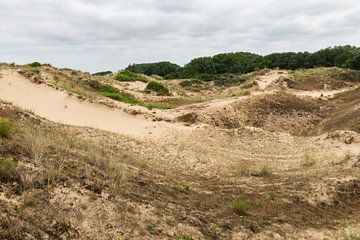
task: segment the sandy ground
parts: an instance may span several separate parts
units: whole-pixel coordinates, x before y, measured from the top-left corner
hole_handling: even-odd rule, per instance
[[[54,89],[43,84],[38,85],[33,83],[13,70],[3,71],[3,76],[0,80],[0,99],[6,101],[10,102],[19,107],[32,111],[37,115],[55,122],[77,126],[90,127],[121,134],[143,138],[144,137],[159,137],[170,132],[178,129],[190,131],[191,127],[186,127],[179,124],[172,124],[165,122],[154,122],[145,118],[141,115],[135,116],[127,113],[119,109],[109,107],[99,104],[80,100],[76,97]]]
[[[95,202],[82,187],[60,187],[53,192],[52,201],[74,212],[82,212],[85,220],[79,225],[84,237],[93,234],[99,239],[104,239],[102,234],[106,232],[110,236],[118,236],[116,230],[121,228],[125,239],[179,239],[167,222],[171,220],[176,222],[176,231],[186,233],[196,239],[330,239],[335,235],[342,239],[344,226],[359,219],[358,205],[359,201],[358,168],[360,149],[360,135],[351,131],[342,131],[311,136],[300,136],[285,132],[266,130],[265,126],[235,126],[223,129],[220,125],[212,125],[216,120],[227,123],[232,118],[236,120],[257,110],[265,111],[268,105],[250,105],[259,98],[273,98],[276,104],[272,105],[279,115],[269,114],[268,122],[273,126],[283,127],[286,122],[291,127],[301,121],[308,123],[307,115],[299,111],[282,112],[281,104],[277,104],[283,96],[274,98],[277,91],[291,92],[298,96],[320,98],[322,94],[329,97],[344,90],[328,91],[308,91],[278,90],[274,84],[279,78],[288,76],[286,72],[272,71],[257,80],[260,90],[245,96],[218,99],[164,111],[160,114],[171,118],[193,112],[208,121],[203,126],[196,123],[190,128],[181,123],[154,121],[140,114],[135,116],[118,109],[81,100],[43,84],[37,85],[12,70],[6,70],[0,80],[0,99],[32,111],[37,115],[55,122],[76,126],[96,128],[100,130],[68,127],[81,139],[86,139],[117,153],[124,152],[130,156],[129,164],[134,171],[129,176],[129,188],[124,192],[123,201],[135,210],[126,212],[129,219],[134,218],[130,225],[121,226],[122,221],[116,220],[107,196],[99,196]],[[232,205],[238,198],[247,200],[250,209],[248,215],[240,216],[233,212]],[[141,90],[144,84],[140,83],[136,86],[128,85],[129,89]],[[107,222],[118,227],[106,228]],[[88,206],[87,210],[82,211],[82,205]],[[100,215],[104,215],[104,220],[99,220]],[[98,220],[101,227],[94,225]],[[73,221],[80,221],[75,216]]]

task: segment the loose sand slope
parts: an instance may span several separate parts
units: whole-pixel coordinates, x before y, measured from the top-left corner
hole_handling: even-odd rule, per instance
[[[15,71],[9,70],[3,72],[3,76],[0,80],[0,99],[10,102],[22,108],[27,109],[33,112],[37,115],[56,122],[70,125],[97,128],[103,130],[121,134],[139,137],[145,137],[151,135],[158,136],[171,129],[179,128],[180,126],[163,122],[153,122],[144,118],[143,116],[134,116],[124,112],[119,109],[115,109],[102,105],[79,100],[78,98],[52,88],[43,84],[39,85],[33,83]]]

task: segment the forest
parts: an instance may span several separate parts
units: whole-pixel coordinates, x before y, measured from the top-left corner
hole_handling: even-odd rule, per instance
[[[228,74],[244,74],[263,69],[282,69],[287,70],[306,69],[318,67],[335,67],[348,68],[356,70],[360,70],[360,48],[353,46],[347,45],[341,46],[330,47],[314,52],[292,52],[274,53],[264,56],[248,52],[236,52],[219,54],[212,56],[200,57],[193,59],[182,67],[174,63],[163,61],[165,62],[151,63],[131,64],[125,69],[134,72],[149,75],[157,75],[166,79],[183,78],[198,78],[203,80],[207,80],[219,75]]]

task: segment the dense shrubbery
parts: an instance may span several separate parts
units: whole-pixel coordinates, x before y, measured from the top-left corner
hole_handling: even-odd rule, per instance
[[[227,74],[221,78],[233,79],[230,74],[245,74],[260,69],[277,69],[275,68],[290,70],[303,69],[319,67],[335,67],[348,68],[360,70],[360,48],[348,45],[346,46],[338,46],[326,48],[313,53],[307,52],[295,52],[275,53],[263,56],[247,52],[226,53],[216,55],[212,57],[204,57],[196,58],[192,60],[182,68],[175,64],[168,62],[141,64],[135,64],[131,65],[126,69],[136,72],[143,73],[149,75],[156,74],[168,79],[181,78],[179,79],[195,78],[207,81],[218,80],[220,75]]]
[[[176,64],[175,64],[168,62],[160,62],[156,63],[152,63],[134,64],[130,65],[125,69],[127,70],[136,73],[140,73],[148,75],[148,76],[153,75],[158,75],[164,77],[170,74],[175,73],[180,70],[181,67]]]
[[[150,81],[147,85],[145,89],[145,91],[151,91],[155,92],[159,95],[165,95],[163,96],[170,95],[170,92],[168,88],[162,84],[158,82],[154,81]]]
[[[115,79],[119,81],[146,81],[146,79],[142,76],[136,73],[126,70],[121,70],[115,75]]]

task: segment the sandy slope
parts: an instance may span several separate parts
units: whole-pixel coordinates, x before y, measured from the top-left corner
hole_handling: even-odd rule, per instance
[[[145,137],[152,136],[156,137],[169,132],[169,129],[186,128],[176,124],[171,124],[164,122],[153,122],[144,118],[143,116],[134,116],[117,109],[115,109],[98,104],[80,100],[76,97],[54,89],[45,85],[38,85],[33,83],[15,71],[10,70],[2,71],[3,75],[0,80],[0,99],[10,102],[22,108],[32,111],[37,115],[56,122],[77,126],[90,127],[136,137]]]

